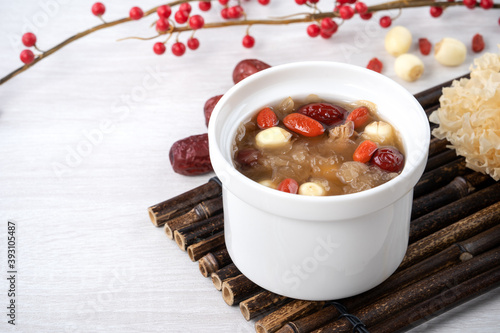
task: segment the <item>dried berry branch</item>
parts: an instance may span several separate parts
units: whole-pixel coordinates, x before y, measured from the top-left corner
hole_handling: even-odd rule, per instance
[[[354,9],[350,8],[348,12],[343,12],[342,9],[329,12],[320,12],[314,5],[302,1],[307,5],[312,8],[312,13],[299,13],[281,18],[259,19],[244,19],[201,24],[200,28],[204,29],[221,28],[235,26],[270,25],[285,25],[298,23],[317,22],[325,18],[339,18],[343,20],[350,18],[354,13]],[[103,24],[98,25],[94,27],[81,32],[69,38],[35,57],[31,51],[25,50],[21,57],[25,57],[26,64],[0,79],[0,85],[33,66],[40,61],[73,42],[94,32],[120,24],[155,14],[160,6],[157,6],[144,12],[136,7],[134,13],[131,12],[130,17],[124,18],[109,22],[103,20]],[[471,8],[482,6],[482,3],[476,2],[476,0],[465,0],[458,2],[441,1],[437,2],[433,0],[397,0],[367,7],[363,3],[357,2],[365,6],[364,13],[368,19],[370,14],[384,10],[423,7],[431,7],[431,16],[438,16],[442,13],[442,8],[453,6],[464,6]],[[133,37],[137,39],[152,39],[163,35],[197,30],[188,24],[180,26],[168,26],[168,24],[164,31],[160,31],[156,36],[145,38]],[[167,5],[172,7],[200,0],[179,0],[168,3]],[[391,23],[392,18],[385,16],[381,18],[380,25],[387,28]],[[164,45],[155,45],[155,51],[159,54],[163,53],[165,49]],[[250,37],[245,46],[249,47],[253,46],[253,37],[249,36],[247,31],[246,37]],[[334,21],[332,31],[327,38],[331,36],[336,30],[338,26]],[[490,1],[491,7],[487,8],[500,8],[500,4],[494,4],[489,0],[485,1]],[[319,27],[317,31],[313,32],[316,36],[320,34]],[[101,13],[93,13],[96,15],[102,19]],[[180,56],[184,51],[179,49],[179,54],[175,54]],[[195,48],[200,44],[196,39],[197,44]],[[104,7],[101,12],[104,13]],[[39,51],[35,44],[35,48]],[[313,35],[308,31],[311,36]]]

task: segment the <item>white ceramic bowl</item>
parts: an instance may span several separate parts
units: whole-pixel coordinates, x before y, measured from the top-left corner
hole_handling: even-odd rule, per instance
[[[407,249],[413,188],[422,174],[426,163],[430,135],[427,117],[416,99],[402,87],[387,77],[361,67],[331,62],[301,62],[277,66],[252,75],[231,88],[218,103],[211,117],[208,131],[211,162],[217,175],[223,183],[223,192],[226,246],[235,265],[251,280],[262,287],[278,294],[305,300],[326,300],[347,297],[363,292],[379,284],[394,272],[402,260]],[[338,196],[316,197],[289,194],[268,188],[251,180],[235,170],[231,157],[231,149],[237,127],[263,106],[276,103],[289,96],[301,98],[313,93],[332,101],[346,101],[367,100],[375,103],[382,118],[390,122],[401,135],[405,153],[405,166],[398,177],[378,187],[358,193]]]

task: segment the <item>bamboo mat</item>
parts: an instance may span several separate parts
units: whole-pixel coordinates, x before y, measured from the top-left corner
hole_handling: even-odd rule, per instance
[[[225,247],[224,240],[221,187],[216,177],[194,189],[149,208],[150,218],[156,226],[163,226],[168,238],[174,239],[182,251],[186,251],[192,261],[198,261],[201,275],[212,279],[215,289],[221,291],[223,300],[229,305],[240,307],[243,317],[247,320],[256,320],[255,327],[257,332],[303,333],[308,332],[395,332],[413,327],[434,316],[500,285],[500,184],[489,177],[466,168],[464,158],[456,156],[455,152],[446,148],[447,141],[432,138],[429,149],[429,157],[425,172],[415,188],[410,228],[410,243],[406,255],[397,271],[382,284],[360,295],[328,302],[315,302],[292,299],[272,293],[259,287],[244,276],[232,262]],[[415,95],[428,114],[438,107],[442,87],[451,85],[450,81]]]

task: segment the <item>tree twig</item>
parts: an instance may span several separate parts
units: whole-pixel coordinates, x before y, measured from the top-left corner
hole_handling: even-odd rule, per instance
[[[248,19],[219,22],[207,23],[203,26],[203,29],[208,29],[228,27],[232,26],[265,25],[283,25],[301,23],[313,22],[326,17],[335,18],[339,17],[338,11],[334,12],[304,13],[298,13],[303,17],[278,19]],[[48,50],[35,57],[35,59],[29,64],[22,66],[0,79],[0,86],[4,83],[33,66],[43,59],[49,56],[69,44],[94,32],[120,24],[132,21],[128,17],[104,23],[76,34],[72,36]],[[453,6],[464,6],[463,2],[454,2],[442,1],[436,2],[433,0],[396,0],[368,7],[368,13],[372,13],[385,10],[434,6],[446,7]],[[175,27],[168,32],[171,34],[178,32],[190,31],[194,30],[187,25],[179,27]],[[176,0],[167,4],[172,7],[183,3],[197,1],[199,0]],[[158,6],[144,12],[144,17],[154,14],[159,6]],[[494,4],[493,8],[500,8],[500,4]],[[133,39],[131,37],[123,39]],[[153,37],[143,39],[152,39]],[[142,39],[138,37],[134,39]]]

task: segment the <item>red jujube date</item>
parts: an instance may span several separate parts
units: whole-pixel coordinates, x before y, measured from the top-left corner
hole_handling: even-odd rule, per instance
[[[205,105],[204,106],[204,113],[206,125],[208,128],[209,121],[214,108],[223,95],[218,95],[213,97],[212,97],[206,101]]]
[[[188,137],[178,141],[173,144],[170,150],[169,156],[172,167],[175,172],[184,175],[198,175],[207,173],[213,170],[210,159],[208,141],[208,134],[201,134]]]
[[[255,59],[247,59],[239,62],[236,66],[233,71],[233,80],[235,84],[249,76],[255,73],[268,68],[271,66],[259,60]]]
[[[338,106],[328,103],[313,103],[302,106],[297,112],[308,116],[322,123],[327,126],[333,126],[342,123],[344,119],[348,112],[342,107]]]

